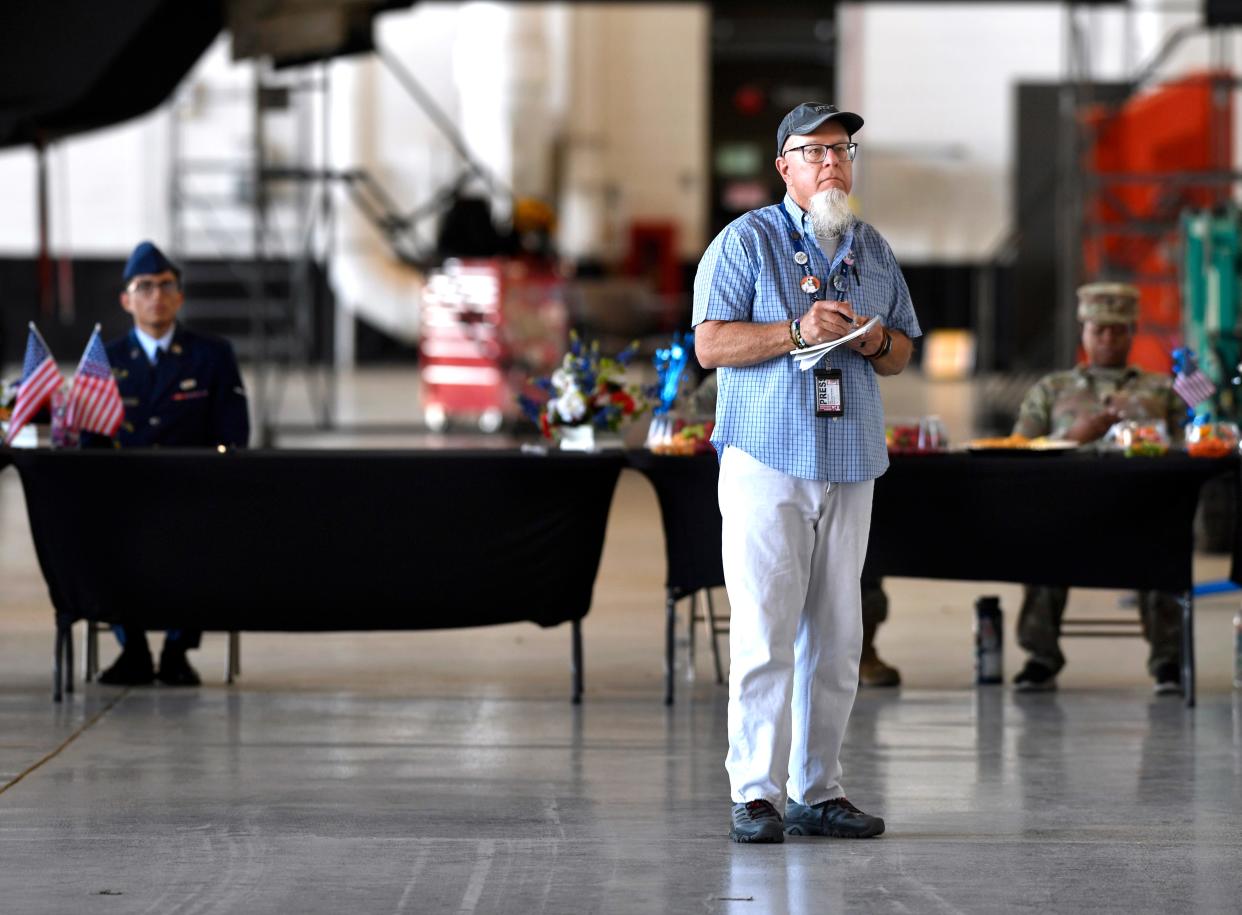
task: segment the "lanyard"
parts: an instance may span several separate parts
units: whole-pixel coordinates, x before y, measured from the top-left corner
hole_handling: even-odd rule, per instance
[[[821,287],[821,281],[811,272],[810,257],[803,242],[803,234],[794,223],[783,203],[778,208],[791,230],[790,238],[795,250],[794,259],[805,276],[800,286],[808,295],[812,303],[821,300],[817,294]],[[848,272],[854,263],[851,254],[854,232],[854,228],[852,224],[838,246],[828,271],[838,301],[844,301]],[[857,271],[855,267],[855,277],[857,280]]]

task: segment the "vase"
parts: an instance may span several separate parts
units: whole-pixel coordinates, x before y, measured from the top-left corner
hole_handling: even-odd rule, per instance
[[[563,426],[559,428],[561,450],[591,452],[595,450],[595,431],[593,426],[592,425]]]

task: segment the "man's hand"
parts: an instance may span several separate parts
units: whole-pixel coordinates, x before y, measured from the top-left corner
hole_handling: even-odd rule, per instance
[[[800,330],[804,341],[810,346],[838,339],[855,330],[854,315],[848,302],[821,300],[813,303],[811,307],[800,319]]]
[[[1080,416],[1069,428],[1064,435],[1068,439],[1083,444],[1095,441],[1105,434],[1109,428],[1121,418],[1119,413],[1109,404],[1101,412]]]
[[[882,323],[878,323],[866,333],[850,341],[847,345],[861,355],[868,356],[874,355],[883,347],[885,330]],[[856,315],[854,321],[854,329],[861,327],[870,320],[870,316]]]

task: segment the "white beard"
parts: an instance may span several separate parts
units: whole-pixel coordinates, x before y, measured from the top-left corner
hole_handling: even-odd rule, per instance
[[[843,236],[856,219],[849,205],[848,195],[841,188],[831,188],[825,191],[817,193],[810,199],[810,215],[815,234],[822,238]]]

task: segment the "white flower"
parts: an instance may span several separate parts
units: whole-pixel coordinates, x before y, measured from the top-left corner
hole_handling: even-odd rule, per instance
[[[587,403],[581,392],[576,389],[570,389],[554,402],[556,412],[564,423],[571,424],[578,423],[585,417],[587,409]]]
[[[576,390],[576,385],[574,377],[569,372],[562,368],[555,371],[551,377],[551,383],[555,390],[563,393]]]

